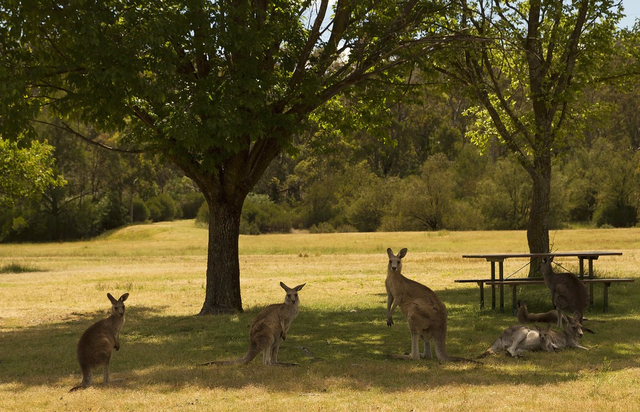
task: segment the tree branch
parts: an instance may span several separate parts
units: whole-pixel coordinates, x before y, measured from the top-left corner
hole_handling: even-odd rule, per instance
[[[146,150],[138,149],[124,149],[110,146],[100,142],[94,140],[84,135],[70,127],[67,123],[61,122],[63,126],[45,121],[34,119],[33,122],[42,124],[46,125],[62,130],[66,131],[74,135],[84,141],[88,143],[99,147],[108,150],[121,153],[133,154],[137,154],[144,153]]]

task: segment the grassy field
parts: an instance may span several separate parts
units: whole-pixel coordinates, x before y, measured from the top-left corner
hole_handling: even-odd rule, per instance
[[[482,364],[439,364],[436,360],[402,361],[388,356],[410,350],[409,328],[398,310],[393,329],[386,326],[384,283],[388,247],[410,249],[404,261],[404,274],[434,289],[446,304],[450,315],[447,348],[450,355],[473,357],[483,352],[505,327],[518,323],[510,314],[478,309],[478,286],[454,284],[453,279],[487,277],[488,262],[461,258],[461,254],[489,252],[527,252],[525,232],[462,232],[268,235],[240,238],[241,285],[245,312],[234,316],[197,317],[204,298],[207,233],[189,221],[129,227],[89,242],[0,245],[0,410],[315,410],[319,411],[420,410],[640,410],[640,339],[640,282],[611,285],[609,313],[602,313],[602,286],[595,286],[595,305],[587,312],[588,326],[596,332],[581,339],[589,351],[570,349],[557,353],[530,353],[518,360],[502,355],[484,359]],[[300,294],[301,310],[280,350],[279,360],[300,363],[296,368],[264,367],[258,359],[249,365],[197,367],[198,363],[241,356],[247,348],[249,326],[260,307],[284,300],[280,280],[291,286],[307,282]],[[90,324],[108,315],[107,291],[117,297],[128,291],[127,318],[121,334],[121,349],[112,358],[111,373],[116,382],[103,386],[100,370],[95,377],[96,385],[84,391],[67,392],[82,380],[75,356],[76,341]],[[623,252],[623,256],[601,257],[595,264],[596,274],[609,277],[640,277],[640,228],[629,229],[567,230],[551,233],[555,251],[614,250]],[[534,312],[550,310],[549,293],[544,287],[528,287],[519,292]],[[527,260],[507,260],[505,272],[520,270]],[[562,266],[577,270],[577,259],[565,259]]]

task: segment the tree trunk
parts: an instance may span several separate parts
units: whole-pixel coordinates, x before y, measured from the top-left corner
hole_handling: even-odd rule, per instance
[[[551,173],[551,163],[550,154],[534,159],[535,167],[530,172],[532,179],[533,185],[529,223],[527,230],[527,238],[530,253],[545,253],[549,252],[549,229],[548,220],[550,209]],[[533,277],[537,275],[541,259],[533,257],[530,261],[530,268],[529,277]]]
[[[229,202],[218,198],[214,201],[208,200],[210,216],[209,221],[208,252],[208,258],[206,276],[205,301],[199,315],[220,314],[230,314],[243,311],[241,298],[240,283],[239,250],[239,229],[243,200],[234,199]]]

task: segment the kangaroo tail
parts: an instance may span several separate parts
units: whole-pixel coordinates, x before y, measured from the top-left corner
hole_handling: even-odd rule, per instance
[[[476,359],[478,359],[486,357],[490,355],[496,354],[491,350],[489,349],[482,353],[482,354],[477,356]]]
[[[459,357],[452,357],[450,356],[447,360],[447,361],[454,362],[462,362],[478,364],[482,364],[482,362],[472,359],[465,358]]]
[[[243,357],[231,360],[226,360],[206,362],[207,363],[198,364],[197,366],[222,365],[245,364],[247,364],[253,360],[261,351],[252,343],[251,343],[246,353]]]
[[[204,363],[198,364],[195,366],[200,366],[221,365],[226,365],[239,364],[244,363],[244,358],[238,358],[238,359],[222,361],[212,361]]]

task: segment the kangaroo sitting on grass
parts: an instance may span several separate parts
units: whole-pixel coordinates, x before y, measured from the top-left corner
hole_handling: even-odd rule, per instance
[[[505,329],[491,346],[482,354],[477,357],[480,358],[490,355],[496,354],[506,349],[509,354],[514,357],[518,357],[523,353],[527,351],[537,351],[542,350],[551,351],[554,349],[541,345],[540,330],[536,327],[531,327],[519,325],[515,325]]]
[[[573,312],[579,311],[579,320],[582,324],[584,313],[589,304],[589,296],[586,286],[574,274],[568,273],[555,273],[551,265],[553,261],[553,257],[543,258],[539,269],[543,274],[545,283],[551,292],[552,304],[560,315],[564,309]],[[561,329],[562,325],[562,316],[558,316],[557,324]]]
[[[445,306],[434,292],[429,288],[402,275],[402,260],[406,255],[408,249],[404,248],[395,256],[392,249],[388,247],[387,252],[389,260],[385,283],[387,294],[387,324],[390,328],[393,324],[393,313],[398,306],[407,319],[411,335],[411,355],[396,355],[400,358],[420,359],[419,346],[419,339],[424,340],[424,350],[422,357],[432,359],[430,342],[433,338],[435,345],[435,352],[439,362],[456,361],[471,361],[467,359],[452,357],[447,354],[445,347],[447,328],[447,311]]]
[[[81,384],[71,389],[71,391],[88,387],[92,384],[93,370],[99,366],[103,366],[104,372],[104,382],[109,383],[109,365],[113,350],[119,350],[120,346],[119,336],[125,319],[125,308],[124,301],[128,298],[129,294],[125,293],[117,300],[108,292],[107,296],[111,302],[112,306],[112,314],[107,318],[99,321],[90,326],[82,335],[77,346],[77,358],[82,371],[83,377]]]
[[[550,324],[545,328],[540,330],[540,335],[541,345],[558,352],[566,347],[573,347],[586,350],[588,349],[578,343],[578,339],[583,336],[583,329],[580,320],[580,314],[577,310],[571,319],[570,319],[563,315],[566,325],[562,333],[560,333],[550,329]]]
[[[526,301],[518,301],[518,309],[517,318],[519,322],[524,323],[530,323],[534,322],[545,323],[558,323],[558,312],[556,309],[543,313],[529,313],[528,310]]]
[[[286,339],[287,333],[293,321],[297,316],[299,312],[299,302],[298,293],[306,283],[292,288],[290,288],[280,281],[280,286],[286,291],[286,295],[284,303],[270,305],[260,311],[254,320],[250,329],[250,345],[245,355],[239,359],[228,361],[215,361],[201,364],[201,366],[216,364],[237,364],[241,363],[246,364],[250,362],[261,352],[263,352],[263,365],[295,366],[295,363],[283,363],[277,361],[277,355],[281,342]]]

